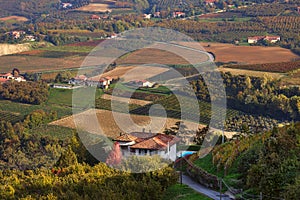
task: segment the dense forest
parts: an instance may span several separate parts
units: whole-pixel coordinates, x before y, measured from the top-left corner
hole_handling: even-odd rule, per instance
[[[254,77],[249,77],[241,75],[235,76],[229,73],[223,73],[222,76],[224,80],[227,98],[227,107],[243,111],[247,113],[261,115],[281,120],[290,120],[292,119],[298,121],[300,118],[300,92],[298,87],[290,88],[281,88],[278,80],[274,80],[266,75],[262,78]],[[212,101],[217,101],[218,97],[216,96],[210,98],[208,90],[202,77],[200,77],[196,80],[192,80],[192,84],[199,100]],[[204,75],[213,81],[216,74],[212,73]]]
[[[293,200],[298,198],[300,195],[299,191],[300,183],[300,147],[300,124],[297,123],[283,128],[275,128],[271,131],[260,134],[242,138],[242,139],[226,143],[215,148],[212,153],[212,161],[219,171],[224,171],[225,174],[236,180],[231,183],[237,187],[241,187],[246,191],[245,198],[247,193],[255,194],[259,196],[259,192],[263,192],[265,199],[281,198]]]

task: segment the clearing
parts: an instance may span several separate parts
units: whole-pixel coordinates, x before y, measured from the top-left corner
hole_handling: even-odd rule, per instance
[[[99,3],[90,3],[90,4],[77,9],[75,9],[79,11],[96,12],[111,12],[113,7],[114,2],[111,2],[111,4]]]
[[[136,99],[130,98],[120,97],[114,96],[113,99],[117,101],[124,102],[130,104],[134,104],[143,106],[149,104],[153,102],[149,101],[148,101]],[[107,100],[112,100],[112,95],[104,94],[100,97]]]
[[[114,138],[118,136],[120,132],[125,132],[120,129],[116,122],[112,113],[112,111],[95,109],[91,109],[75,115],[75,119],[78,121],[77,126],[75,124],[73,115],[56,121],[50,123],[50,125],[57,125],[61,126],[75,129],[76,127],[82,130],[95,134],[99,134],[100,127],[104,133],[105,133],[107,137]],[[134,122],[140,126],[144,126],[146,131],[149,131],[150,127],[149,123],[151,123],[151,119],[149,116],[137,115],[132,114],[130,115],[123,113],[118,113],[120,117],[125,118],[130,117]],[[176,122],[181,121],[178,119],[168,118],[162,129],[156,131],[152,129],[152,132],[163,132],[164,128],[169,128],[175,125]],[[153,121],[164,121],[164,119],[160,117],[152,117]],[[93,122],[94,118],[93,117],[95,113],[98,121]],[[143,130],[133,130],[130,132],[139,132]],[[199,125],[199,127],[203,127],[203,125]]]
[[[25,22],[29,20],[25,17],[18,16],[12,15],[14,16],[11,16],[0,18],[0,21],[11,21],[9,20],[18,21]]]
[[[120,58],[115,62],[118,64],[127,64],[125,65],[133,64],[147,64],[147,63],[151,64],[155,63],[160,64],[170,65],[175,64],[189,64],[187,61],[179,56],[167,51],[157,49],[149,48],[145,48],[141,49],[125,55]]]
[[[226,68],[221,67],[217,69],[222,72],[229,72],[234,75],[245,75],[257,77],[262,77],[266,74],[276,79],[283,78],[281,77],[286,76],[282,73],[266,72],[261,71],[247,70],[242,69]]]
[[[100,127],[107,137],[114,138],[119,136],[120,132],[125,132],[119,128],[111,111],[108,110],[92,109],[86,111],[79,113],[74,116],[69,116],[50,123],[49,125],[54,125],[66,127],[74,129],[78,128],[81,130],[89,132],[95,134],[99,134]],[[157,117],[153,117],[152,119],[148,116],[131,114],[129,115],[125,113],[118,113],[120,118],[124,118],[131,117],[132,121],[140,126],[144,126],[147,132],[151,128],[149,123],[153,122],[156,124],[159,122],[163,122],[165,118]],[[167,118],[166,122],[162,128],[157,131],[158,127],[154,127],[151,132],[163,132],[167,128],[173,127],[176,122],[180,121],[179,119]],[[188,127],[196,127],[203,128],[204,125],[191,122],[186,122],[185,120],[184,124]],[[228,138],[231,138],[237,132],[228,132],[224,131],[224,135]],[[194,135],[188,134],[183,136],[184,139],[191,139]],[[138,130],[132,129],[131,132],[139,132],[143,130]],[[97,121],[92,117],[96,115],[97,117]],[[75,126],[74,119],[78,122]],[[132,128],[126,127],[128,130]]]
[[[96,79],[102,77],[106,77],[108,76],[114,78],[122,78],[123,81],[121,82],[125,82],[133,80],[139,80],[148,79],[154,76],[156,76],[165,72],[169,70],[168,68],[159,67],[151,66],[121,66],[112,70],[97,76],[93,77],[94,78]]]
[[[216,62],[228,63],[233,62],[231,63],[244,64],[251,64],[270,63],[274,63],[294,61],[300,57],[289,50],[279,47],[274,47],[252,46],[237,46],[232,44],[214,43],[200,43],[206,51],[211,52],[216,56]]]

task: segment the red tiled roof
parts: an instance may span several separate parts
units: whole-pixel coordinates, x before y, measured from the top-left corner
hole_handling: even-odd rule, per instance
[[[168,142],[170,146],[178,142],[180,139],[174,136],[162,134],[156,134],[156,135],[150,138],[146,139],[143,141],[133,145],[129,148],[136,149],[151,149],[156,150],[163,149],[167,148],[168,144]]]
[[[101,18],[97,15],[93,15],[89,18],[94,19],[99,19]]]
[[[113,78],[109,76],[107,76],[103,78],[107,78],[105,79],[112,81],[113,79]]]
[[[264,38],[266,36],[251,36],[253,37],[248,37],[248,39],[259,40]]]
[[[86,80],[88,78],[84,75],[80,75],[78,76],[77,76],[73,79],[82,80]]]
[[[120,136],[113,140],[116,141],[127,142],[136,141],[138,138],[139,140],[139,138],[129,134],[124,134]]]
[[[4,74],[0,74],[0,76],[14,76],[10,73],[6,73]]]
[[[3,78],[0,77],[0,83],[4,83],[8,81],[9,81],[9,79]]]

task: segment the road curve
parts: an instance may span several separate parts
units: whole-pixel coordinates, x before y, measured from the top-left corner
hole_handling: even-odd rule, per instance
[[[193,180],[188,176],[184,175],[182,175],[182,183],[187,185],[191,188],[200,193],[205,195],[206,196],[215,200],[220,200],[220,193],[216,191],[209,189],[201,185]],[[231,200],[229,199],[231,198],[222,196],[222,200]]]

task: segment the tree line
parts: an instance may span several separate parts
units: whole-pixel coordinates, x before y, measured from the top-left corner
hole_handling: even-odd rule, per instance
[[[227,97],[227,106],[230,108],[236,109],[247,113],[261,115],[281,120],[294,120],[298,121],[300,118],[300,104],[299,89],[298,87],[288,88],[281,88],[279,80],[274,80],[266,75],[263,78],[240,75],[235,76],[228,72],[222,74]],[[196,80],[191,81],[198,98],[205,101],[217,101],[218,99],[217,95],[211,97],[209,94],[208,89],[202,76],[201,76]],[[216,71],[205,75],[210,80],[217,80],[217,76]]]
[[[43,103],[48,99],[49,93],[48,89],[49,89],[47,84],[43,82],[22,82],[10,81],[8,82],[0,85],[0,97],[1,99],[10,100],[22,103],[35,104],[39,104]]]

